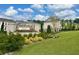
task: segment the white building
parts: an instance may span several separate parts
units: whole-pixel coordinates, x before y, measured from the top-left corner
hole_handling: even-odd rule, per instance
[[[53,18],[49,18],[44,22],[44,26],[43,26],[45,31],[46,31],[48,26],[49,24],[52,30],[53,28],[53,31],[57,31],[58,32],[62,29],[61,22],[58,18],[57,20],[57,17],[51,17]]]
[[[16,30],[16,22],[12,20],[0,18],[0,29],[2,24],[4,21],[4,30],[8,32],[15,32]]]
[[[31,33],[39,33],[41,28],[39,23],[38,23],[31,21],[12,21],[14,20],[0,18],[0,29],[2,24],[4,21],[4,30],[8,32],[18,32],[22,34]],[[44,22],[44,24],[43,29],[46,31],[49,24],[53,30],[55,27],[56,32],[57,31],[61,30],[61,22],[60,21],[56,21],[54,25],[53,23],[49,18],[48,20]]]
[[[33,22],[30,21],[29,23],[29,21],[25,22],[23,21],[19,21],[21,22],[17,22],[16,25],[16,31],[22,34],[26,34],[33,33],[39,33],[40,28],[40,24]]]

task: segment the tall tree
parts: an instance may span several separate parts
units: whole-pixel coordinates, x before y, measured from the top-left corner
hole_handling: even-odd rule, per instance
[[[64,19],[61,20],[62,30],[64,30],[65,24],[65,23]]]
[[[34,20],[32,21],[40,24],[40,32],[41,32],[45,31],[43,29],[44,21],[36,20]]]
[[[40,32],[41,32],[45,31],[43,29],[44,22],[42,21],[40,21],[41,27]]]
[[[79,23],[79,18],[77,18],[73,21],[76,23]]]
[[[1,29],[1,31],[4,31],[4,22],[2,22]]]
[[[47,28],[47,33],[51,33],[51,28],[49,24]]]

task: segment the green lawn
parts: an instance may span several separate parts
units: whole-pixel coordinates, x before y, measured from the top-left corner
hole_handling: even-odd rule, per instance
[[[24,55],[63,55],[61,54],[70,55],[68,54],[75,55],[73,54],[78,55],[79,53],[79,31],[69,31],[65,32],[61,32],[57,34],[61,37],[53,39],[49,39],[39,42],[35,44],[33,44],[26,46],[22,49],[19,51],[15,52],[15,54]]]

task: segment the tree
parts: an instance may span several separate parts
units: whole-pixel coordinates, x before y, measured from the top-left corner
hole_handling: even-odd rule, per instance
[[[2,33],[4,30],[4,22],[2,22],[1,29]]]
[[[69,23],[70,27],[69,26],[70,29],[68,30],[72,30],[72,26],[73,28],[72,23],[73,25],[71,18],[69,21],[70,25]]]
[[[42,21],[40,21],[40,26],[41,24],[40,28],[41,26],[40,32],[41,32],[45,31],[43,29],[44,22]]]
[[[34,20],[32,21],[40,24],[40,32],[41,32],[45,31],[43,29],[44,21],[36,20]]]
[[[51,28],[49,24],[47,28],[47,33],[51,33]]]
[[[61,20],[62,30],[66,29],[65,28],[65,20],[63,19]]]
[[[43,22],[41,25],[41,30],[39,31],[43,32]]]
[[[77,18],[73,21],[76,23],[79,23],[79,18]]]

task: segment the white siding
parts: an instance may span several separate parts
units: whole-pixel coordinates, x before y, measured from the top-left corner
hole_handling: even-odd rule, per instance
[[[53,29],[53,26],[51,22],[45,22],[43,27],[45,31],[46,30],[47,30],[48,25],[50,25]]]
[[[35,29],[38,33],[40,30],[40,24],[35,24]]]
[[[13,22],[4,21],[4,30],[8,32],[14,32],[16,29],[16,24]],[[3,21],[0,21],[0,28],[1,30],[1,26]]]
[[[7,32],[12,32],[16,31],[16,24],[12,22],[9,22],[5,25],[6,29]]]
[[[0,31],[1,29],[2,22],[0,20]]]
[[[62,30],[61,29],[61,25],[60,21],[59,21],[55,23],[55,26],[51,23],[53,22],[45,22],[43,27],[46,32],[48,25],[50,25],[53,30],[54,26],[56,29],[56,31]]]

